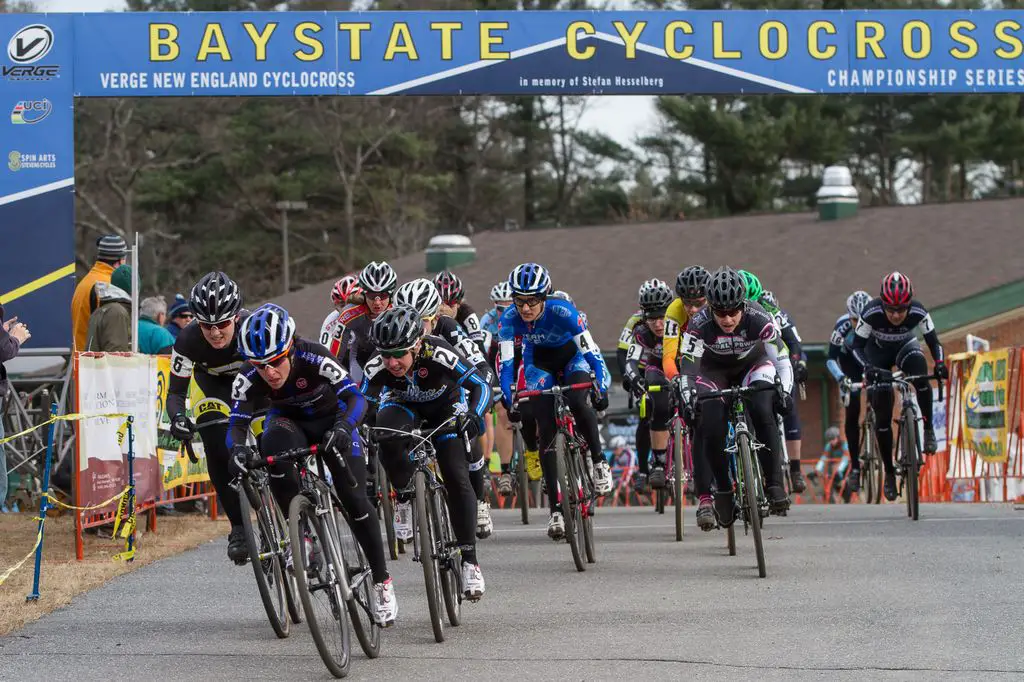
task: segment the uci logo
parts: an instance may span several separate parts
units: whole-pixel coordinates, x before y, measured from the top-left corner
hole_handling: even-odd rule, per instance
[[[9,42],[7,52],[10,60],[18,64],[30,64],[40,60],[50,52],[54,43],[54,34],[48,26],[41,24],[35,24],[27,26],[16,32]]]
[[[40,100],[26,100],[20,101],[16,104],[11,113],[11,123],[16,125],[25,124],[33,124],[38,123],[48,117],[52,111],[52,103],[47,99]]]

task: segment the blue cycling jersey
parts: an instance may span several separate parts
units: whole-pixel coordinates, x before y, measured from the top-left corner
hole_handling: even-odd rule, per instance
[[[499,320],[498,333],[500,353],[501,388],[506,402],[511,402],[514,377],[514,341],[517,336],[523,339],[523,358],[528,368],[532,364],[533,348],[560,348],[572,343],[576,345],[576,357],[566,367],[577,365],[576,359],[582,360],[594,374],[602,391],[606,393],[610,380],[610,375],[599,348],[593,339],[587,327],[586,317],[571,303],[558,299],[546,299],[540,318],[528,323],[523,320],[515,306],[509,307]]]
[[[840,357],[851,353],[853,339],[855,332],[853,320],[848,313],[844,313],[837,320],[829,342],[828,361],[826,365],[828,370],[837,381],[842,380],[843,374],[838,364]]]

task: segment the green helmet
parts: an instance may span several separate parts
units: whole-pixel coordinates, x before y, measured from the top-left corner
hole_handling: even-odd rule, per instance
[[[739,270],[739,273],[743,278],[746,284],[746,295],[747,299],[755,302],[759,300],[763,292],[763,288],[760,281],[757,276],[750,272],[745,270]]]

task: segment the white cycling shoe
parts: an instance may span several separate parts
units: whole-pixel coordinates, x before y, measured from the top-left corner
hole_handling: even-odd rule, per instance
[[[395,533],[397,538],[405,543],[413,539],[412,521],[412,511],[411,502],[397,502],[395,506],[394,519]]]
[[[398,611],[398,606],[392,578],[389,577],[384,583],[374,583],[374,619],[379,626],[386,627],[393,625],[397,617]]]
[[[613,483],[611,471],[609,464],[605,461],[601,461],[594,465],[594,481],[597,494],[601,495],[605,495],[611,492],[613,488]]]
[[[553,540],[560,540],[564,538],[565,530],[563,517],[561,512],[552,512],[547,526],[547,535]]]
[[[493,522],[491,516],[489,503],[485,501],[477,501],[477,527],[476,534],[477,538],[482,539],[489,537],[493,531]]]
[[[472,601],[477,601],[482,597],[485,591],[485,584],[481,569],[478,564],[473,564],[465,561],[462,565],[463,590],[465,598]]]

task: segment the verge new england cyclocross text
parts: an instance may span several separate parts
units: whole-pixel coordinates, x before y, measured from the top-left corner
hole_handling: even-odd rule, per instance
[[[101,87],[105,89],[118,90],[174,89],[188,87],[199,89],[235,88],[247,88],[251,89],[291,87],[332,89],[356,87],[356,76],[355,72],[339,71],[315,71],[311,72],[269,71],[260,73],[253,71],[229,72],[214,71],[210,72],[113,72],[100,74]]]

